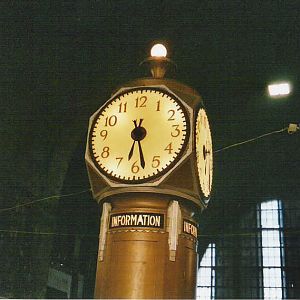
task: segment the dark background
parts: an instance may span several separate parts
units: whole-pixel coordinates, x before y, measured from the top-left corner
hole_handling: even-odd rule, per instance
[[[98,208],[88,192],[72,197],[56,198],[7,211],[1,210],[48,196],[81,192],[90,188],[83,159],[89,116],[107,100],[114,89],[123,83],[146,74],[138,64],[149,55],[150,46],[156,41],[165,43],[172,59],[177,65],[176,79],[193,87],[202,95],[210,121],[215,150],[266,133],[284,128],[291,122],[300,122],[299,72],[300,68],[300,1],[123,1],[2,1],[0,5],[1,25],[1,157],[0,174],[1,178],[0,223],[3,267],[0,276],[0,296],[27,297],[39,297],[38,291],[47,278],[47,265],[67,259],[73,250],[75,235],[82,234],[87,250],[82,264],[89,264],[92,283],[95,257],[97,250]],[[254,203],[269,199],[300,200],[299,176],[300,166],[299,154],[300,134],[289,135],[284,132],[215,154],[213,197],[201,220],[202,231],[217,232],[227,223],[231,223]],[[292,94],[284,99],[272,99],[267,96],[266,89],[268,82],[288,79],[293,87]],[[33,236],[32,232],[69,234],[69,236],[38,234]]]

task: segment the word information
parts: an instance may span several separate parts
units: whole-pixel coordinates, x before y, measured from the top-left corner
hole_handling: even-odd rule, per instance
[[[164,226],[164,214],[141,212],[136,212],[131,213],[126,213],[112,214],[110,217],[109,229],[124,227],[142,227],[159,228],[163,228]]]
[[[195,236],[193,237],[197,238],[197,228],[196,224],[188,220],[183,220],[183,232],[190,235]]]

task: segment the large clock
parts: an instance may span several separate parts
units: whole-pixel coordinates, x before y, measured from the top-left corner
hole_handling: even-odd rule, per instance
[[[196,154],[197,172],[203,199],[207,203],[211,193],[212,184],[213,168],[213,159],[212,140],[210,128],[207,116],[205,111],[202,107],[198,112],[196,120]]]
[[[90,154],[96,168],[105,176],[117,182],[131,184],[129,183],[138,184],[152,181],[166,173],[175,166],[185,150],[189,140],[190,130],[189,116],[186,108],[179,98],[167,89],[162,87],[137,87],[124,90],[108,101],[97,113],[91,126],[89,137]]]

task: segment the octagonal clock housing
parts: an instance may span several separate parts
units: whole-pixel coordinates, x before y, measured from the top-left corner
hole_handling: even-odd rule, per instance
[[[94,197],[99,201],[111,196],[124,193],[136,193],[141,192],[173,195],[173,196],[190,200],[200,206],[205,206],[208,198],[203,196],[197,175],[197,159],[195,154],[196,138],[195,134],[197,113],[199,106],[202,102],[200,96],[192,91],[186,86],[171,80],[140,79],[125,87],[120,88],[113,96],[92,115],[90,120],[85,159]]]

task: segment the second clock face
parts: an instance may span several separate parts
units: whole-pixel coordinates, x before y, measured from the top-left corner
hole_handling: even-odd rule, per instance
[[[97,168],[104,174],[110,178],[123,183],[143,183],[161,175],[165,173],[177,163],[186,147],[190,131],[187,113],[180,100],[166,90],[158,88],[148,88],[135,88],[126,91],[118,95],[105,104],[103,108],[98,113],[91,127],[89,140],[91,156]]]
[[[213,166],[213,158],[212,141],[210,128],[207,116],[205,110],[201,108],[197,114],[196,125],[196,153],[197,167],[200,186],[202,192],[204,197],[203,201],[207,202],[209,198],[211,191],[212,186]]]

